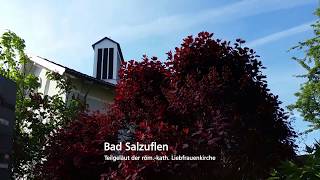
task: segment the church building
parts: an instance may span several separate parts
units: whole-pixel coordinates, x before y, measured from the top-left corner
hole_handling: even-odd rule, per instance
[[[79,98],[85,102],[90,110],[95,111],[105,111],[106,103],[112,102],[114,97],[114,89],[119,79],[118,74],[121,62],[124,60],[120,45],[119,43],[107,37],[105,37],[92,45],[94,53],[93,70],[93,75],[91,76],[82,73],[54,62],[45,58],[37,56],[30,56],[31,63],[27,65],[30,72],[39,78],[40,84],[39,92],[45,95],[52,95],[57,94],[59,90],[56,86],[56,82],[48,79],[45,74],[49,71],[52,71],[58,73],[71,81],[74,88],[70,94],[64,94],[62,98],[66,101],[70,98],[75,97]]]

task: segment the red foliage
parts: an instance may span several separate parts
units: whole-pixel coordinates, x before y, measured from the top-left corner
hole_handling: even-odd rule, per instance
[[[195,39],[191,36],[186,38],[180,48],[176,48],[175,53],[168,52],[168,60],[163,64],[156,58],[143,58],[142,62],[130,61],[122,65],[120,72],[120,81],[116,89],[116,96],[111,113],[104,120],[108,122],[112,119],[120,130],[130,127],[134,128],[134,132],[129,133],[132,142],[149,143],[153,141],[166,144],[170,147],[168,152],[120,152],[125,155],[168,155],[172,154],[185,155],[212,155],[217,157],[217,161],[122,161],[114,169],[112,164],[104,163],[95,159],[103,154],[95,153],[102,149],[100,145],[101,141],[115,142],[117,138],[115,135],[116,131],[110,131],[107,124],[99,126],[96,121],[86,118],[76,130],[66,130],[53,141],[58,147],[52,146],[51,150],[56,148],[60,151],[50,153],[47,165],[53,159],[54,164],[64,156],[69,147],[79,143],[83,148],[77,148],[66,155],[70,159],[87,157],[88,161],[96,163],[93,165],[82,166],[81,171],[73,164],[71,169],[83,173],[93,171],[103,174],[107,174],[111,179],[207,179],[254,179],[265,178],[269,173],[270,169],[277,166],[281,160],[291,159],[294,155],[294,148],[293,139],[295,135],[287,121],[287,115],[279,106],[280,102],[267,88],[265,77],[261,72],[262,65],[252,49],[241,46],[245,42],[239,39],[232,47],[229,42],[213,39],[211,34],[207,32],[201,32]],[[68,177],[59,175],[70,174],[69,163],[66,167],[59,164],[57,169],[49,168],[56,177]],[[90,139],[90,143],[84,141],[84,137]],[[61,138],[67,134],[67,138]],[[104,172],[98,171],[104,168]]]
[[[110,161],[104,161],[104,154],[103,143],[106,141],[116,143],[117,137],[116,124],[112,122],[110,118],[100,114],[94,114],[90,115],[86,114],[80,114],[77,119],[72,122],[66,127],[60,130],[51,137],[49,143],[46,148],[47,156],[43,164],[39,164],[38,179],[99,179],[100,175],[110,168],[117,165],[111,163]]]
[[[261,71],[262,65],[253,51],[248,48],[242,48],[243,40],[239,40],[231,47],[229,42],[212,39],[212,34],[203,31],[195,39],[191,36],[187,37],[181,47],[176,49],[174,55],[169,51],[168,60],[164,65],[155,59],[150,60],[145,57],[142,62],[131,61],[123,66],[120,74],[121,80],[116,91],[117,97],[115,104],[121,104],[120,110],[128,116],[123,117],[125,124],[129,122],[138,125],[135,136],[135,141],[147,143],[153,141],[170,145],[171,151],[163,154],[175,153],[180,154],[199,155],[204,154],[217,156],[217,161],[209,162],[198,162],[160,161],[151,163],[147,161],[123,161],[121,165],[122,169],[116,170],[121,178],[136,177],[149,179],[160,178],[172,178],[176,177],[188,179],[211,178],[224,178],[255,179],[267,176],[271,168],[277,166],[281,160],[289,159],[294,156],[293,141],[294,134],[286,122],[287,116],[279,106],[280,103],[274,95],[270,93]],[[166,128],[166,133],[163,132],[164,123]]]

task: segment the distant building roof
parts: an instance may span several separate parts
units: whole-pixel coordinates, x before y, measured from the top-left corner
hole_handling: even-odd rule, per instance
[[[64,68],[66,73],[67,73],[71,75],[75,76],[79,78],[82,78],[86,80],[91,81],[98,84],[112,88],[116,87],[114,86],[116,85],[102,80],[100,80],[86,74],[79,72],[75,70],[62,65],[39,56],[36,56],[36,57],[53,64],[60,67]],[[33,58],[30,59],[33,60],[35,62]]]
[[[93,50],[95,46],[95,45],[105,40],[108,40],[116,44],[120,55],[121,61],[124,61],[123,55],[121,49],[120,44],[112,39],[107,37],[105,37],[101,39],[92,45]]]

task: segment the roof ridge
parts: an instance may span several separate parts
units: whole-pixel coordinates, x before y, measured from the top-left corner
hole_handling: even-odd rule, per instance
[[[108,37],[105,37],[101,39],[93,44],[92,43],[92,47],[94,50],[94,46],[99,43],[102,42],[102,41],[107,39],[108,40],[109,40],[117,45],[120,56],[122,61],[124,61],[124,60],[121,48],[119,43],[116,41]]]

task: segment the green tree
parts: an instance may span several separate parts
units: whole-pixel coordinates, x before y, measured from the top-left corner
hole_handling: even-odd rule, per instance
[[[318,19],[312,26],[314,33],[314,37],[307,40],[303,42],[299,42],[297,46],[294,47],[290,50],[296,50],[304,52],[304,56],[300,58],[298,57],[293,57],[293,59],[299,63],[306,71],[306,73],[298,76],[307,79],[301,86],[299,92],[295,93],[297,100],[296,102],[288,107],[291,111],[295,110],[299,112],[306,122],[307,121],[311,123],[310,128],[306,130],[306,133],[320,129],[320,19],[319,21],[320,13],[320,8],[316,8],[315,14]],[[307,154],[298,158],[294,161],[290,161],[284,162],[282,166],[278,169],[273,171],[270,180],[281,179],[295,180],[302,179],[320,179],[320,143],[317,141],[313,147],[306,146],[306,150]]]
[[[303,58],[295,57],[292,58],[299,63],[306,71],[306,74],[300,75],[298,77],[306,78],[306,82],[302,84],[299,92],[295,93],[297,99],[296,103],[293,104],[288,107],[291,110],[296,110],[300,112],[305,121],[311,122],[311,128],[307,130],[309,132],[320,128],[320,23],[319,19],[320,15],[320,8],[318,8],[315,13],[318,18],[318,20],[312,25],[314,33],[314,37],[303,42],[299,42],[297,46],[293,47],[292,50],[297,50],[305,52]]]
[[[271,177],[267,180],[319,180],[320,178],[320,142],[318,142],[312,147],[306,147],[306,150],[308,154],[306,155],[301,156],[294,161],[287,161],[283,162],[281,166],[276,170],[275,170],[271,173]]]
[[[37,91],[40,86],[38,78],[30,73],[30,60],[25,51],[25,41],[12,32],[7,30],[0,38],[0,75],[12,80],[16,82],[17,86],[16,115],[14,141],[12,158],[12,170],[14,178],[23,177],[32,178],[34,170],[33,168],[35,164],[40,163],[44,157],[45,159],[43,152],[48,136],[55,131],[69,122],[80,110],[81,103],[75,99],[68,100],[67,104],[63,99],[63,94],[68,94],[72,88],[70,81],[59,74],[53,72],[47,73],[47,78],[57,82],[57,87],[60,91],[56,94],[52,96],[43,95]]]

